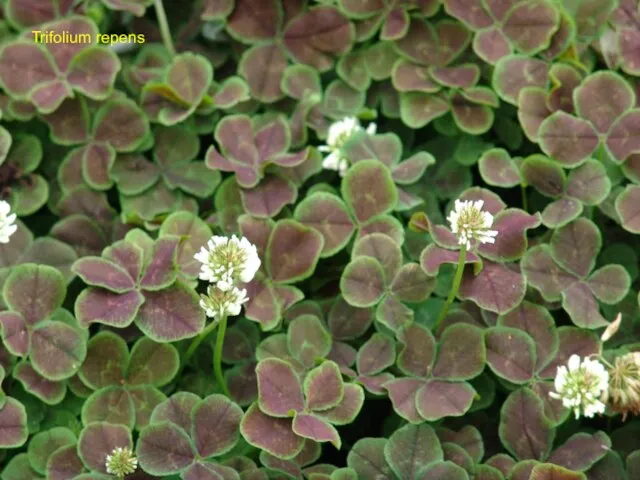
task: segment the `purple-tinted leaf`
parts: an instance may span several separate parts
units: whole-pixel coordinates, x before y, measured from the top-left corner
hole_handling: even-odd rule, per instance
[[[47,461],[51,455],[61,448],[71,445],[75,447],[76,437],[72,431],[65,427],[55,427],[46,431],[42,431],[35,435],[29,443],[28,452],[28,461],[33,469],[42,474],[46,474]]]
[[[311,368],[316,365],[318,360],[326,358],[331,349],[331,335],[318,317],[313,315],[303,315],[291,321],[287,333],[287,343],[289,351],[296,359],[309,368]]]
[[[395,412],[409,422],[416,424],[422,423],[424,420],[418,410],[416,402],[417,395],[420,390],[425,384],[424,379],[405,377],[407,378],[398,378],[390,381],[382,386],[387,391]]]
[[[238,432],[243,412],[239,407],[224,396],[215,394],[205,398],[192,412],[192,435],[196,449],[203,458],[222,455],[231,449],[237,443],[239,436]]]
[[[141,431],[137,442],[136,453],[141,468],[146,472],[152,475],[166,475],[183,472],[194,460],[193,444],[185,431],[175,425],[168,422],[164,422],[147,426]]]
[[[74,478],[85,471],[85,467],[78,455],[77,450],[77,446],[74,444],[63,447],[55,451],[51,456],[47,462],[47,477],[53,480],[66,480],[70,478]]]
[[[131,396],[123,389],[119,386],[111,386],[100,389],[87,398],[82,410],[82,420],[84,424],[89,424],[95,422],[107,422],[110,424],[117,424],[125,426],[132,429],[136,422],[136,416],[135,405]]]
[[[579,433],[572,436],[562,445],[555,450],[550,456],[548,462],[564,467],[573,471],[585,471],[605,456],[607,452],[611,447],[611,441],[607,435],[603,432],[599,431],[594,434]],[[581,455],[575,455],[575,451],[579,451]]]
[[[340,296],[333,304],[329,313],[327,322],[332,335],[335,340],[347,340],[357,338],[364,334],[367,331],[373,320],[373,310],[370,308],[361,308],[353,307]]]
[[[530,58],[523,56],[515,55],[502,58],[498,62],[495,67],[492,80],[495,91],[503,100],[514,105],[518,105],[519,97],[520,92],[525,88],[530,87],[546,87],[548,72],[549,69],[547,63],[537,59]]]
[[[388,440],[385,446],[385,458],[394,472],[400,478],[407,479],[418,478],[418,473],[427,465],[433,462],[437,462],[443,460],[443,453],[438,438],[433,430],[429,425],[424,424],[422,425],[407,425],[395,431]]]
[[[292,220],[285,219],[277,222],[271,234],[267,248],[267,255],[266,264],[273,280],[282,283],[291,283],[305,279],[312,274],[318,261],[324,245],[324,237],[314,229]]]
[[[62,304],[66,290],[66,283],[62,275],[57,269],[46,265],[24,264],[12,268],[11,272],[3,286],[3,296],[6,304],[13,311],[21,314],[28,326],[34,326],[48,317]]]
[[[526,158],[521,166],[522,177],[526,184],[532,186],[541,193],[546,196],[553,198],[561,196],[565,192],[566,175],[561,165],[545,156],[537,153]]]
[[[104,422],[95,422],[85,427],[80,434],[78,441],[78,454],[87,467],[98,472],[106,473],[105,461],[105,457],[117,447],[130,448],[134,447],[130,431],[125,427],[121,425],[115,425]]]
[[[27,414],[24,406],[18,401],[8,396],[6,402],[0,411],[0,446],[3,448],[15,448],[21,446],[26,442],[28,437]]]
[[[126,375],[128,384],[132,385],[143,384],[153,385],[159,387],[169,383],[178,370],[179,364],[179,356],[177,350],[171,344],[161,344],[144,337],[135,343],[132,349],[128,367]]]
[[[129,362],[129,352],[125,341],[119,336],[111,332],[105,331],[97,333],[88,343],[87,350],[87,357],[79,373],[82,382],[93,389],[99,389],[103,387],[116,384],[120,384],[126,377],[126,369]]]
[[[402,253],[399,245],[402,242],[397,242],[391,237],[382,233],[376,232],[364,235],[354,244],[351,254],[353,260],[363,256],[372,258],[378,261],[383,270],[385,280],[388,285],[397,276],[402,264]]]
[[[599,144],[598,134],[590,123],[561,111],[557,111],[542,122],[539,129],[540,145],[543,151],[566,167],[577,166],[593,153]]]
[[[330,361],[326,361],[308,373],[304,381],[304,389],[306,400],[307,408],[317,411],[324,411],[336,407],[341,401],[344,396],[344,388],[339,367],[336,363]]]
[[[519,459],[534,459],[541,460],[547,456],[551,448],[555,435],[555,431],[551,423],[544,414],[543,404],[536,394],[527,388],[522,388],[509,395],[501,410],[499,434],[502,442],[506,449]]]
[[[409,127],[415,129],[422,128],[434,120],[443,116],[449,111],[449,103],[443,98],[437,95],[425,93],[410,92],[400,94],[400,107],[401,117],[404,123]]]
[[[359,478],[375,478],[379,480],[391,480],[395,477],[390,467],[385,458],[384,451],[387,440],[386,438],[373,438],[367,437],[357,441],[350,450],[347,459],[347,464],[357,472]]]
[[[476,276],[471,272],[466,272],[461,283],[459,297],[464,300],[469,299],[482,308],[500,314],[507,312],[519,304],[524,297],[526,288],[526,279],[521,273],[517,273],[501,264],[485,261],[481,272]]]
[[[464,449],[464,448],[454,443],[444,442],[442,446],[445,460],[454,464],[461,468],[468,473],[472,472],[476,474],[475,467],[473,460]]]
[[[597,226],[590,220],[583,218],[579,218],[567,225],[555,231],[551,239],[550,245],[551,247],[550,252],[554,260],[569,271],[582,278],[586,277],[590,272],[595,264],[596,257],[602,245],[602,240],[600,232]]]
[[[403,161],[394,167],[392,171],[392,176],[397,185],[406,185],[414,183],[424,176],[426,168],[435,163],[435,159],[429,152],[417,152],[417,153]]]
[[[266,44],[264,45],[257,45],[246,51],[243,55],[238,65],[238,72],[246,80],[253,98],[266,103],[272,103],[282,98],[283,94],[280,86],[287,63],[287,59],[283,51],[276,45]],[[255,12],[259,12],[260,7],[254,6]],[[259,28],[254,32],[259,32],[263,28]],[[274,28],[277,23],[273,23]]]
[[[631,283],[631,279],[627,271],[622,265],[610,264],[599,269],[590,276],[587,282],[588,287],[598,300],[607,304],[615,304],[621,301],[628,293]]]
[[[561,292],[577,280],[575,276],[562,269],[554,260],[551,254],[551,249],[546,245],[538,245],[528,250],[521,262],[522,270],[526,277],[529,284],[539,290],[546,301],[556,301],[561,299]]]
[[[360,256],[351,261],[344,270],[340,282],[340,288],[344,298],[350,305],[361,308],[377,305],[385,291],[386,280],[382,266],[376,259],[365,256]]]
[[[305,405],[303,394],[302,387],[295,371],[290,364],[282,360],[275,358],[268,358],[261,361],[256,368],[259,396],[259,401],[260,409],[267,414],[273,417],[290,417],[296,412],[304,410]]]
[[[207,224],[195,215],[185,211],[172,213],[163,223],[160,229],[159,236],[174,235],[183,238],[177,248],[177,255],[176,260],[183,274],[188,278],[193,278],[197,277],[200,267],[200,263],[192,257],[211,236],[211,230]]]
[[[518,168],[513,161],[506,150],[497,148],[486,151],[480,158],[478,162],[479,171],[484,181],[490,185],[501,187],[512,187],[521,183],[521,176]]]
[[[400,59],[393,64],[392,76],[391,80],[394,87],[398,92],[412,92],[435,93],[442,88],[430,78],[429,71],[427,67],[412,63],[404,59]]]
[[[155,241],[149,262],[146,266],[144,274],[140,281],[140,285],[143,289],[155,291],[165,288],[172,284],[176,278],[176,271],[177,249],[180,242],[180,238],[176,236],[166,236]]]
[[[568,197],[562,197],[546,206],[542,213],[542,223],[549,228],[556,229],[564,226],[578,218],[583,211],[583,204],[578,200]]]
[[[448,327],[443,333],[440,339],[437,358],[432,372],[435,377],[448,380],[466,380],[478,376],[484,369],[487,354],[482,330],[474,326],[463,324],[455,324]]]
[[[347,382],[344,386],[344,394],[341,400],[336,406],[323,411],[316,411],[315,415],[325,420],[334,425],[346,425],[353,423],[363,406],[365,397],[363,389],[358,385]]]
[[[155,387],[147,385],[128,386],[127,391],[134,405],[135,413],[135,427],[139,430],[147,426],[153,410],[155,407],[165,401],[167,397]]]
[[[308,11],[294,18],[286,27],[284,33],[284,44],[294,58],[300,63],[310,65],[322,72],[331,68],[333,64],[332,56],[346,53],[351,47],[354,40],[355,32],[349,21],[336,8],[320,6]]]
[[[521,330],[527,333],[535,341],[535,370],[538,371],[548,364],[557,351],[559,343],[558,337],[555,327],[555,323],[549,311],[543,307],[530,302],[525,301],[520,304],[519,307],[504,315],[498,319],[498,325]]]
[[[316,229],[321,233],[324,238],[324,245],[321,257],[328,257],[334,255],[345,247],[355,230],[355,225],[348,212],[346,207],[339,197],[325,192],[315,192],[297,205],[295,212],[295,219],[303,224]]]
[[[0,323],[3,342],[7,350],[12,354],[17,356],[26,357],[31,349],[31,336],[26,323],[22,315],[14,312],[5,311],[0,313]]]
[[[546,99],[546,90],[536,87],[526,87],[520,91],[518,99],[518,119],[526,136],[532,141],[537,142],[539,138],[539,130],[542,123],[551,113],[548,109],[545,103]]]
[[[58,381],[70,377],[76,373],[86,357],[87,349],[85,337],[79,329],[58,321],[53,322],[44,322],[40,324],[31,332],[31,348],[30,357],[32,365],[37,372],[49,380]]]
[[[186,431],[190,431],[191,427],[191,413],[196,406],[201,402],[200,398],[196,395],[185,391],[176,393],[157,406],[154,410],[150,419],[150,423],[159,423],[167,421],[179,426]]]
[[[312,414],[298,413],[293,420],[292,426],[294,433],[302,437],[310,439],[320,443],[329,442],[339,450],[341,446],[341,440],[338,432],[330,423]]]
[[[288,418],[278,418],[270,417],[261,412],[255,402],[247,411],[242,420],[240,428],[241,434],[250,445],[260,448],[270,454],[282,459],[290,459],[296,456],[302,449],[305,443],[303,438],[295,434],[292,430],[292,420]]]
[[[515,328],[499,327],[493,327],[486,332],[485,340],[487,351],[487,362],[492,371],[501,377],[506,379],[512,383],[519,384],[526,383],[531,380],[535,372],[537,362],[535,343],[528,334]]]
[[[135,287],[135,282],[128,273],[128,272],[118,265],[108,260],[97,257],[88,256],[80,259],[73,264],[72,271],[82,279],[86,283],[90,285],[105,288],[116,293],[122,293],[130,291]]]
[[[27,362],[22,362],[16,366],[13,372],[13,377],[21,382],[25,390],[29,392],[47,404],[54,405],[62,401],[66,393],[67,388],[65,382],[57,382],[49,380],[41,375]]]
[[[145,299],[139,292],[133,291],[122,294],[117,294],[101,289],[91,287],[82,291],[76,300],[74,310],[75,315],[80,325],[86,327],[93,323],[100,323],[117,327],[124,328],[132,323]]]
[[[584,80],[574,93],[576,110],[579,116],[591,122],[599,133],[607,133],[612,125],[621,115],[634,106],[634,92],[627,82],[619,75],[611,71],[600,71],[591,75]]]
[[[606,326],[610,323],[600,314],[597,301],[588,286],[582,282],[575,282],[562,292],[562,305],[564,309],[569,315],[574,324],[583,328],[587,328],[594,329]]]
[[[481,244],[478,249],[478,252],[487,258],[499,261],[507,261],[516,260],[522,257],[527,249],[527,230],[537,228],[541,223],[541,218],[539,214],[531,215],[519,209],[508,209],[500,212],[496,215],[492,227],[498,234],[494,244]]]
[[[200,308],[198,295],[193,289],[178,279],[174,284],[167,288],[159,291],[146,291],[145,296],[145,301],[138,313],[135,324],[151,339],[158,342],[176,341],[181,339],[192,338],[202,331],[205,321],[204,311]]]
[[[396,352],[395,344],[392,338],[376,331],[358,351],[356,362],[358,371],[362,375],[374,375],[379,373],[391,366],[395,362]]]
[[[502,30],[520,52],[531,55],[540,51],[548,47],[553,35],[557,30],[559,25],[560,15],[558,9],[551,3],[544,0],[538,0],[525,4],[519,3],[508,10],[503,20]]]
[[[444,0],[444,7],[447,13],[461,21],[470,28],[475,30],[487,27],[493,24],[493,20],[486,10],[483,4],[479,4],[471,0]]]
[[[622,193],[615,199],[615,209],[621,221],[622,227],[626,230],[632,233],[640,234],[640,186],[632,185],[628,185]]]
[[[456,91],[450,93],[449,98],[454,121],[461,130],[472,135],[479,135],[487,132],[493,124],[494,118],[494,111],[485,105],[476,103]]]
[[[376,308],[376,318],[381,324],[394,331],[411,323],[414,317],[414,312],[397,298],[393,295],[386,295]]]
[[[503,473],[503,475],[508,476],[516,462],[512,457],[508,455],[503,453],[499,453],[486,460],[485,464],[493,467],[497,469]]]
[[[430,331],[420,324],[414,323],[398,331],[397,336],[402,345],[397,360],[397,365],[404,373],[421,377],[425,377],[429,375],[433,364],[435,360],[436,348],[436,343],[434,338]]]
[[[473,40],[473,50],[481,59],[490,64],[494,65],[504,58],[507,57],[513,53],[513,48],[509,40],[500,28],[490,27],[477,31]]]
[[[608,176],[605,168],[603,164],[596,160],[589,160],[570,172],[566,187],[567,194],[578,199],[586,205],[600,205],[609,194],[611,187],[611,181]]]
[[[95,142],[103,142],[108,143],[118,152],[130,152],[135,150],[145,139],[149,132],[149,124],[144,114],[132,100],[111,100],[103,105],[96,114],[93,132],[93,138]]]
[[[357,163],[349,169],[342,182],[341,189],[342,195],[348,205],[353,212],[357,221],[363,223],[377,216],[391,212],[397,203],[398,193],[390,172],[386,167],[376,160],[365,160]]]
[[[474,389],[467,383],[453,383],[436,380],[429,380],[418,392],[416,398],[416,403],[418,411],[421,417],[428,421],[435,421],[445,417],[456,417],[464,415],[470,407],[476,393]]]

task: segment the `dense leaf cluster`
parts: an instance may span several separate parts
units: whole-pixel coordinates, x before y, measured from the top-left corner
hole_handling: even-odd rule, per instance
[[[0,195],[17,215],[17,230],[0,249],[0,480],[109,480],[113,468],[135,472],[126,479],[211,480],[636,480],[640,478],[640,420],[620,413],[640,412],[640,401],[618,389],[617,406],[594,418],[577,418],[553,393],[556,372],[572,355],[597,357],[608,364],[640,347],[640,0],[197,0],[1,0],[0,11]],[[207,286],[199,280],[200,262],[193,257],[213,235],[243,236],[257,248],[262,267],[245,287],[249,298],[240,316],[231,317],[222,348],[225,386],[214,378],[212,321],[198,303]],[[480,202],[493,219],[496,243],[477,243],[467,252],[445,220],[455,200]],[[349,163],[344,173],[322,167],[332,123],[354,116],[363,126],[341,143],[339,155]],[[87,38],[91,41],[58,43],[35,41],[34,30]],[[99,43],[98,34],[144,34],[145,43]],[[620,312],[620,329],[604,344],[600,334]],[[453,284],[456,301],[442,309]]]

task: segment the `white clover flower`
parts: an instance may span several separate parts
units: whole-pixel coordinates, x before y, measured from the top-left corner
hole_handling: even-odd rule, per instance
[[[484,203],[481,199],[475,202],[471,201],[464,201],[456,200],[454,209],[447,218],[451,225],[451,230],[458,237],[459,245],[466,245],[467,250],[471,248],[471,240],[476,240],[482,243],[495,243],[495,237],[499,232],[490,229],[493,223],[493,217],[489,212],[481,211]]]
[[[16,218],[16,214],[10,214],[11,208],[8,202],[0,199],[0,243],[9,243],[11,236],[15,233],[17,229],[17,225],[15,224]]]
[[[579,356],[574,354],[569,358],[568,367],[564,366],[558,367],[554,383],[555,391],[548,394],[553,398],[561,400],[565,407],[573,409],[576,419],[582,414],[586,417],[592,417],[597,413],[604,413],[605,405],[601,400],[607,393],[609,378],[609,374],[601,362],[585,357],[581,363]]]
[[[341,120],[335,122],[331,124],[328,131],[327,144],[318,147],[318,150],[329,154],[323,161],[322,165],[325,169],[338,171],[341,177],[345,175],[349,165],[348,159],[344,157],[341,151],[344,146],[351,137],[357,133],[364,130],[367,134],[372,135],[376,133],[378,126],[374,123],[370,123],[365,131],[356,117],[346,117]]]
[[[107,473],[113,475],[123,478],[127,475],[134,473],[138,466],[138,462],[130,447],[118,447],[113,450],[111,454],[106,456],[105,465]]]
[[[195,254],[194,258],[202,263],[199,278],[215,284],[221,290],[226,291],[232,289],[237,282],[247,283],[251,281],[260,267],[261,263],[256,247],[245,238],[239,239],[234,235],[230,238],[223,236],[213,236],[207,243],[208,249],[203,246],[200,252]]]
[[[239,289],[235,287],[229,290],[224,291],[211,284],[207,291],[207,295],[201,295],[200,305],[207,316],[219,320],[224,316],[235,316],[240,314],[242,305],[250,299],[246,295],[246,289]]]

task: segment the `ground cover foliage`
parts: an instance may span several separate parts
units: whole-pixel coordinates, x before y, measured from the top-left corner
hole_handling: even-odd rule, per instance
[[[640,479],[640,313],[640,1],[629,0],[196,0],[1,0],[0,5],[0,194],[11,210],[0,209],[0,479],[9,480],[181,479],[186,480],[609,480]],[[89,43],[35,43],[32,30],[89,35]],[[144,35],[145,42],[106,44],[94,41],[98,33]],[[214,257],[216,244],[236,255]]]

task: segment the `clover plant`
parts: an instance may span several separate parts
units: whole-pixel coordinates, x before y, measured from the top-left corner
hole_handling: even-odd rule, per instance
[[[0,480],[640,480],[640,0],[5,0],[0,2]]]

